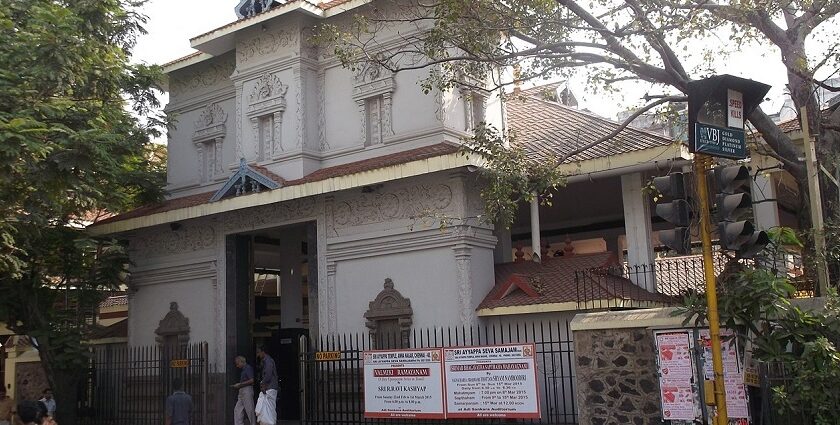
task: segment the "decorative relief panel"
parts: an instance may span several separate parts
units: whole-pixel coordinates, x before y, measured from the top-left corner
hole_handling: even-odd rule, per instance
[[[279,203],[264,205],[224,214],[221,219],[223,223],[225,231],[239,231],[264,227],[267,225],[305,218],[310,218],[314,216],[316,212],[317,203],[315,197],[307,197]]]
[[[364,194],[345,201],[335,201],[330,222],[332,229],[383,222],[391,220],[406,219],[420,216],[428,212],[436,212],[444,210],[452,204],[452,191],[449,186],[441,184],[435,185],[419,185],[401,189],[392,192],[377,194]]]
[[[282,141],[282,115],[286,108],[286,94],[288,90],[288,85],[283,83],[276,74],[264,74],[256,83],[250,93],[248,102],[247,115],[251,123],[254,139],[257,159],[262,160],[275,157],[285,150]]]
[[[357,104],[361,120],[361,132],[363,144],[368,146],[382,143],[384,138],[394,134],[392,123],[392,100],[394,89],[394,74],[375,62],[367,62],[357,71],[354,77],[355,84],[353,92],[353,97]]]
[[[199,169],[201,177],[201,181],[205,182],[211,180],[215,176],[223,173],[222,158],[222,146],[226,132],[226,127],[227,113],[216,103],[212,103],[204,108],[201,112],[199,118],[195,123],[195,129],[193,137],[193,142],[196,148]]]
[[[237,44],[237,59],[240,64],[245,64],[259,57],[276,53],[279,49],[297,45],[299,35],[297,31],[280,30],[276,32],[268,32],[253,38]]]
[[[188,91],[211,87],[221,83],[230,81],[230,77],[235,68],[235,62],[232,60],[219,63],[213,64],[206,68],[196,72],[188,74],[182,77],[173,77],[170,81],[171,92],[178,96],[182,96]]]
[[[193,226],[185,226],[177,230],[161,230],[149,235],[136,238],[131,240],[130,248],[138,253],[142,257],[160,256],[173,254],[177,254],[211,248],[215,243],[215,232],[212,226],[206,225],[197,225]]]

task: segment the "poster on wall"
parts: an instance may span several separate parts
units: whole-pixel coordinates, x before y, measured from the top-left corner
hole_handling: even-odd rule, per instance
[[[749,418],[749,404],[743,379],[742,368],[739,359],[737,340],[733,331],[728,329],[720,329],[721,345],[724,379],[726,390],[726,399],[727,411],[730,418]],[[714,379],[713,363],[712,358],[710,333],[708,329],[701,329],[698,334],[704,349],[704,371],[705,379],[710,380]]]
[[[443,349],[445,361],[446,405],[447,418],[540,418],[540,404],[537,388],[535,356],[535,344],[513,344],[509,345],[448,348]]]
[[[693,374],[691,346],[689,333],[684,331],[678,332],[664,332],[656,334],[657,359],[660,373],[660,395],[663,420],[694,420],[696,416],[695,411],[695,396],[692,381]]]
[[[416,350],[383,350],[367,351],[363,352],[364,376],[364,417],[369,418],[398,418],[441,419],[445,418],[443,391],[442,353],[440,349],[418,349]]]

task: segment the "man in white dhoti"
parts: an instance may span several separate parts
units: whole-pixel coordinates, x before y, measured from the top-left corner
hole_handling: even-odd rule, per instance
[[[234,389],[238,389],[237,400],[234,411],[234,417],[235,425],[244,425],[243,417],[247,417],[249,425],[257,425],[255,414],[254,395],[253,391],[254,377],[254,371],[252,366],[248,365],[244,356],[237,356],[234,361],[235,365],[240,371],[240,378],[238,383],[233,385]]]
[[[257,347],[257,356],[261,362],[262,378],[260,381],[260,393],[256,408],[256,414],[257,420],[260,425],[275,425],[276,421],[276,399],[279,385],[275,362],[265,351],[263,346]]]

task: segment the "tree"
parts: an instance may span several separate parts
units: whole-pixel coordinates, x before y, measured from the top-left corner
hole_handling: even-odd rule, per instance
[[[792,302],[797,290],[786,274],[770,268],[759,268],[733,260],[728,263],[718,278],[719,309],[722,326],[737,331],[742,342],[749,340],[752,344],[753,359],[770,366],[784,365],[785,378],[770,382],[775,409],[790,420],[795,418],[797,423],[818,425],[836,423],[837,406],[840,401],[840,392],[836,391],[836,383],[840,373],[840,352],[837,347],[840,342],[840,300],[835,290],[831,290],[823,304],[817,308],[805,309]],[[706,300],[704,294],[689,294],[673,315],[685,317],[683,325],[705,326],[708,321]],[[768,258],[776,258],[788,247],[797,247],[801,245],[791,228],[777,228],[770,232],[771,243],[767,253]]]
[[[426,68],[430,70],[423,89],[446,89],[476,81],[493,81],[494,88],[529,80],[571,75],[577,71],[585,72],[591,88],[618,91],[624,81],[649,82],[657,92],[647,95],[643,106],[621,125],[626,126],[642,112],[666,107],[669,102],[685,101],[689,81],[710,75],[726,53],[745,48],[776,49],[786,70],[787,87],[797,108],[806,107],[811,134],[816,135],[821,159],[834,161],[840,149],[840,113],[831,121],[821,113],[816,88],[836,92],[840,89],[814,77],[827,68],[832,76],[840,63],[836,25],[840,2],[819,0],[762,1],[674,0],[514,0],[501,2],[489,0],[439,0],[435,2],[381,2],[360,11],[351,25],[326,25],[319,30],[319,37],[346,65],[353,66],[361,61],[374,62],[394,72]],[[801,150],[759,107],[748,119],[763,137],[757,138],[752,150],[778,159],[798,182],[802,200],[807,199],[807,187]],[[608,139],[592,140],[554,162],[560,164]],[[384,43],[373,37],[379,33],[397,34],[400,43]],[[513,78],[501,79],[497,71],[518,67]],[[807,49],[822,40],[830,40],[824,49]],[[835,190],[826,190],[823,199],[836,200]],[[802,213],[799,220],[807,227],[807,213]],[[807,211],[806,201],[800,211]]]
[[[158,68],[129,64],[129,56],[144,19],[133,11],[141,2],[113,0],[0,0],[0,319],[17,334],[29,336],[37,349],[57,400],[59,421],[65,424],[75,423],[77,389],[87,365],[83,342],[92,328],[88,320],[106,291],[118,288],[126,275],[127,256],[123,246],[116,240],[90,237],[82,228],[104,212],[114,213],[161,198],[165,174],[149,138],[158,134],[160,120],[149,112],[158,105],[153,87],[159,76]]]

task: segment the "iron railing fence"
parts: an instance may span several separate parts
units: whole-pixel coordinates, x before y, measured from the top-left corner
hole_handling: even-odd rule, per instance
[[[303,424],[360,424],[417,425],[440,424],[441,420],[407,419],[373,419],[364,417],[364,395],[363,352],[370,349],[447,347],[528,343],[535,343],[541,415],[541,419],[517,420],[512,422],[563,424],[577,424],[577,411],[575,395],[574,348],[568,321],[562,320],[470,327],[438,327],[372,335],[368,333],[323,336],[313,344],[313,349],[301,355],[301,371],[303,415]],[[510,419],[447,420],[448,423],[475,424],[508,423]],[[316,352],[340,352],[337,359],[318,359]]]
[[[678,304],[688,292],[705,293],[704,265],[702,256],[698,255],[691,256],[660,258],[652,264],[633,265],[623,264],[575,271],[575,290],[579,310],[600,309],[643,308]],[[815,283],[803,277],[801,256],[787,255],[772,264],[761,263],[762,266],[788,276],[796,288],[795,297],[811,297],[815,295]],[[713,260],[715,276],[720,276],[725,270],[730,258],[723,255],[716,255]],[[744,264],[756,264],[759,260],[737,260]]]
[[[217,374],[213,366],[208,361],[208,346],[206,342],[180,345],[176,347],[148,346],[130,347],[121,344],[98,345],[91,348],[90,365],[86,375],[78,403],[79,425],[158,425],[164,422],[165,400],[173,391],[173,381],[177,377],[182,380],[185,392],[192,397],[194,406],[192,424],[214,424],[221,413],[216,411],[220,405],[219,395],[224,393],[224,374]]]

